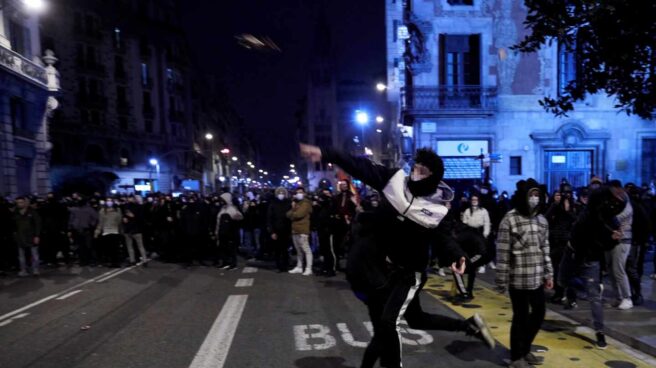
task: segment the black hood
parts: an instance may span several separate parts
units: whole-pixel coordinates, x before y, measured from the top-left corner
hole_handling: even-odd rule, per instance
[[[535,179],[530,178],[526,180],[521,180],[516,183],[516,190],[512,198],[512,205],[522,216],[532,217],[539,213],[544,206],[545,201],[544,192],[540,189],[540,185]],[[540,202],[534,211],[530,211],[528,203],[528,198],[529,192],[534,189],[540,190]]]

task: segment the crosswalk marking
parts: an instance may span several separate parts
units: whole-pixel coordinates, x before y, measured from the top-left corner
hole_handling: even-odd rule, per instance
[[[256,273],[258,270],[258,268],[252,267],[245,267],[242,272],[245,274],[252,273]]]
[[[235,285],[235,287],[249,287],[253,286],[254,279],[252,278],[247,278],[243,279],[238,279]]]

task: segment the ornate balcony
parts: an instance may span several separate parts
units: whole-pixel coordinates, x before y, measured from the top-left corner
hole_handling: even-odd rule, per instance
[[[0,46],[0,68],[8,70],[10,72],[39,85],[40,87],[47,88],[47,78],[45,68],[29,60],[17,53],[4,47]]]
[[[445,86],[431,87],[417,86],[413,88],[411,93],[403,89],[401,99],[404,116],[456,116],[460,115],[473,116],[486,116],[493,115],[496,111],[497,94],[496,87],[489,87],[466,85],[458,85],[456,86]]]

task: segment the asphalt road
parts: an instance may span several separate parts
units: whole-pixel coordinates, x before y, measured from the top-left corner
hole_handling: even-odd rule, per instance
[[[255,264],[230,271],[198,266],[186,269],[177,265],[152,261],[145,267],[122,269],[84,269],[78,268],[46,270],[40,278],[0,278],[0,368],[144,367],[181,368],[261,367],[338,368],[357,367],[370,335],[366,309],[352,294],[343,277],[329,278],[275,273],[264,264]],[[491,352],[479,341],[460,333],[404,330],[404,367],[499,367],[507,356],[507,349],[501,345]],[[458,316],[442,302],[429,295],[422,295],[422,304],[426,310]]]

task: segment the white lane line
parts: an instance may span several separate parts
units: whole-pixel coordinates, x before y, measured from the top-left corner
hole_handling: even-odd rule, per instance
[[[135,265],[119,270],[119,271],[112,274],[103,278],[96,280],[97,283],[101,283],[121,274],[144,264],[145,263],[149,262],[151,260],[148,260],[144,262],[140,262]]]
[[[117,270],[112,270],[103,274],[91,279],[87,280],[69,288],[59,293],[48,296],[35,302],[25,306],[13,311],[0,316],[0,321],[10,318],[18,314],[48,301],[66,293],[72,290],[80,288],[82,286],[93,282],[100,278],[106,277],[106,276],[117,272]]]
[[[25,317],[30,314],[28,313],[22,313],[20,314],[15,316],[4,321],[0,322],[0,327],[6,326],[7,325],[11,323],[15,320],[20,319]]]
[[[82,292],[81,288],[68,293],[56,298],[56,300],[64,300],[78,293]]]
[[[243,279],[238,279],[236,282],[235,287],[249,287],[253,286],[254,279],[252,278],[247,278]]]
[[[245,274],[252,273],[256,273],[258,270],[258,268],[252,267],[246,267],[243,269],[243,273]]]
[[[247,301],[248,295],[230,295],[221,310],[189,368],[222,368],[225,363],[238,325]]]

